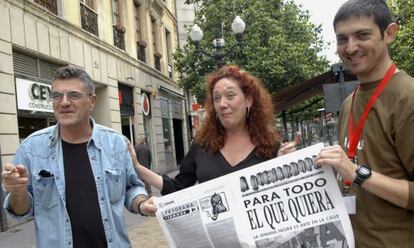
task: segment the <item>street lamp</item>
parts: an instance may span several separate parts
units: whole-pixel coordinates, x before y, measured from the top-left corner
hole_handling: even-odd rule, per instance
[[[194,24],[191,30],[190,35],[191,40],[194,41],[196,48],[198,53],[203,54],[210,57],[214,57],[218,66],[221,67],[225,64],[223,58],[229,54],[222,51],[225,44],[225,40],[222,36],[221,30],[218,30],[215,35],[215,39],[213,41],[213,46],[215,49],[215,54],[213,55],[208,53],[201,48],[200,42],[203,37],[203,32],[201,28],[196,24]],[[239,17],[241,16],[236,16],[231,26],[231,28],[236,37],[237,43],[230,48],[228,52],[231,52],[234,46],[237,45],[242,46],[242,38],[245,28],[245,22]]]

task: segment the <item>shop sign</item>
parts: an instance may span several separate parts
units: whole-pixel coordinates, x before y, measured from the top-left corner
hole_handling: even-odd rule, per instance
[[[20,110],[24,110],[46,112],[53,113],[52,105],[50,99],[51,85],[42,83],[20,78],[16,78],[16,89],[18,108]]]
[[[141,94],[141,103],[142,111],[145,116],[148,116],[150,112],[150,102],[147,94],[145,92]]]

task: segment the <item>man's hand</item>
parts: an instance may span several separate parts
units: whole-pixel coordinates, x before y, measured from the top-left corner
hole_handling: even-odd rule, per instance
[[[28,177],[28,173],[26,167],[22,165],[17,165],[15,166],[11,164],[6,164],[3,169],[2,175],[2,179],[4,187],[10,194],[18,196],[23,196],[27,194],[27,188],[29,179]]]
[[[153,196],[149,198],[142,203],[140,205],[140,209],[142,214],[150,216],[155,216],[155,212],[157,211],[157,208],[155,204],[155,196]]]
[[[5,190],[10,194],[9,202],[10,208],[15,214],[19,215],[23,215],[27,213],[30,209],[31,205],[28,195],[27,190],[29,179],[28,173],[26,167],[22,165],[18,165],[6,164],[3,169],[2,175],[2,179]]]
[[[337,172],[345,179],[354,180],[356,176],[356,171],[357,165],[350,160],[347,155],[343,150],[341,146],[337,145],[334,146],[322,148],[321,152],[318,155],[315,161],[317,165],[322,166],[326,166],[328,165],[334,167]]]

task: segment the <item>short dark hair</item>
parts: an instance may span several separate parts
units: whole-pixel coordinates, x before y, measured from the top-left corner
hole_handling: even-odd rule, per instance
[[[54,78],[53,81],[60,79],[60,80],[71,79],[79,79],[85,83],[87,89],[87,93],[95,94],[95,86],[92,79],[91,78],[83,69],[72,66],[63,66],[65,67],[61,67],[57,70]]]
[[[385,0],[347,0],[339,9],[336,14],[333,22],[334,30],[336,30],[336,24],[339,22],[348,20],[354,17],[373,17],[375,24],[379,27],[382,37],[383,37],[385,31],[389,24],[393,22],[392,14],[390,10],[387,5]]]
[[[142,135],[140,135],[139,137],[138,135],[137,142],[139,144],[148,144],[148,141],[146,136]]]

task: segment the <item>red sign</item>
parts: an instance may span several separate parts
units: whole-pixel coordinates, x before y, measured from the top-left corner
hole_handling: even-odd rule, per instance
[[[119,105],[122,105],[123,103],[123,95],[121,90],[118,90]]]
[[[141,105],[143,113],[146,116],[148,116],[150,112],[150,102],[148,96],[144,91],[141,95]]]
[[[201,107],[201,105],[197,103],[193,103],[192,106],[192,111],[197,112]]]

